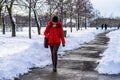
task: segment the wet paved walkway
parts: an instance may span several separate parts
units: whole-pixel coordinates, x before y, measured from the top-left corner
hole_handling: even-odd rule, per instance
[[[110,39],[106,37],[106,34],[110,31],[106,31],[108,32],[101,33],[96,36],[96,38],[88,43],[86,43],[79,48],[79,49],[68,51],[66,51],[66,55],[61,58],[60,59],[58,62],[58,69],[57,73],[53,72],[52,71],[52,66],[48,66],[42,69],[33,69],[32,71],[25,75],[21,76],[20,76],[19,80],[120,80],[120,75],[102,75],[98,74],[98,72],[94,69],[97,67],[98,63],[96,61],[100,59],[102,57],[99,55],[103,53],[106,48],[107,50],[107,43],[109,40]]]

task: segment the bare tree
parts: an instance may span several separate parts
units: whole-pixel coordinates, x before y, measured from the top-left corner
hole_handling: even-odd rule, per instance
[[[40,28],[41,30],[40,26],[41,28],[39,21],[36,9],[36,5],[38,0],[35,0],[33,4],[33,8],[35,9],[33,9],[35,20],[37,25],[38,35],[40,35]]]
[[[15,22],[15,21],[12,14],[12,10],[13,4],[15,1],[16,0],[5,0],[7,11],[8,9],[9,16],[11,21],[12,31],[12,37],[15,37],[16,35]]]
[[[60,4],[60,9],[61,19],[62,24],[63,22],[63,0],[59,0]]]
[[[4,0],[1,0],[0,3],[0,16],[1,18],[1,13],[4,2]]]
[[[61,1],[57,0],[46,0],[46,2],[49,7],[48,9],[49,19],[51,19],[54,14],[55,16],[56,12],[58,16],[59,15],[58,8],[60,7],[60,3],[59,2]]]
[[[69,21],[70,29],[70,30],[72,33],[73,21],[77,21],[75,22],[74,23],[74,27],[77,23],[77,29],[78,31],[83,23],[85,27],[86,28],[87,28],[86,25],[88,21],[92,18],[93,14],[91,14],[93,9],[91,4],[89,0],[43,0],[45,1],[38,0],[8,0],[10,1],[6,0],[5,0],[8,6],[12,4],[16,1],[17,1],[17,3],[13,5],[19,5],[17,6],[20,7],[24,7],[26,8],[25,12],[26,11],[28,10],[29,16],[29,38],[31,38],[31,21],[30,21],[33,17],[31,16],[34,16],[38,31],[38,34],[40,34],[41,27],[40,23],[41,25],[42,18],[43,20],[46,15],[47,17],[46,22],[51,19],[52,16],[57,14],[61,19],[61,20],[64,24],[66,27],[66,22],[69,18],[70,22]],[[46,8],[42,9],[40,8],[43,6],[46,6]],[[8,7],[8,8],[10,13],[10,8],[13,9],[9,6]],[[45,12],[43,13],[45,14],[40,14],[44,11],[47,11]],[[38,6],[39,5],[40,5],[42,6]],[[37,8],[39,7],[39,9]],[[12,10],[11,12],[12,14]],[[45,10],[46,9],[48,10]],[[41,18],[38,18],[39,17]]]
[[[69,24],[70,22],[70,30],[72,33],[72,24],[73,14],[74,13],[73,10],[74,12],[73,8],[74,4],[73,0],[67,0],[68,5],[67,3],[68,9],[67,8],[68,12],[68,13],[70,21]]]
[[[76,2],[76,10],[75,11],[77,15],[77,30],[81,29],[80,28],[80,26],[82,30],[82,25],[81,27],[82,23],[82,19],[84,11],[84,1],[82,0],[76,0],[75,4]]]
[[[93,7],[89,0],[85,0],[84,3],[84,5],[85,9],[84,7],[85,20],[85,29],[87,29],[87,23],[89,19],[89,17],[90,19],[92,14],[91,13],[93,9]],[[86,21],[87,21],[87,22],[86,23]]]
[[[35,0],[31,3],[33,3],[33,8],[32,9],[34,14],[35,20],[37,25],[38,35],[40,35],[41,27],[41,22],[38,17],[39,16],[37,11],[41,11],[42,13],[42,10],[39,10],[45,6],[44,1],[36,0]],[[37,5],[37,4],[39,4],[39,8]],[[38,9],[36,8],[38,7]],[[44,10],[44,9],[43,8],[43,10]]]
[[[30,24],[31,21],[30,20],[32,16],[31,16],[31,13],[33,13],[34,17],[35,17],[35,21],[37,26],[37,30],[38,30],[38,35],[40,35],[40,31],[41,31],[41,23],[38,17],[39,17],[38,12],[43,12],[40,9],[42,6],[44,6],[43,4],[44,4],[44,1],[41,1],[41,0],[21,0],[21,1],[18,0],[17,2],[19,3],[19,6],[23,6],[29,9],[29,38],[31,33],[31,27],[30,26],[32,25]],[[39,5],[39,6],[38,5]],[[39,8],[38,7],[39,7]],[[38,9],[37,9],[38,8]]]

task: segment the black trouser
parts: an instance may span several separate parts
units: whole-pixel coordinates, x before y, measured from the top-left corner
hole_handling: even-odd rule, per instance
[[[53,67],[56,68],[57,68],[57,63],[58,57],[57,53],[59,48],[59,45],[53,45],[55,46],[50,46],[51,54]]]

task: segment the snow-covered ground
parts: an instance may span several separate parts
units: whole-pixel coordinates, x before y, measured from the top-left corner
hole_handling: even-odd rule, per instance
[[[15,77],[17,77],[21,74],[27,73],[30,69],[30,68],[37,67],[41,67],[41,68],[51,64],[51,59],[50,50],[45,48],[44,49],[43,43],[44,35],[43,37],[43,32],[45,28],[42,28],[42,35],[37,35],[37,31],[36,28],[32,28],[32,39],[29,39],[28,36],[28,29],[26,28],[24,28],[23,32],[17,32],[17,36],[15,37],[11,37],[11,32],[8,32],[4,35],[3,36],[1,31],[0,36],[0,80],[8,79],[12,79],[11,80]],[[65,48],[60,46],[59,53],[61,55],[65,53],[62,51],[67,50],[74,49],[80,47],[83,43],[88,42],[94,39],[96,34],[97,34],[104,31],[100,30],[96,30],[95,28],[88,28],[87,30],[83,29],[83,30],[76,31],[76,29],[75,28],[71,34],[69,28],[65,28],[66,31],[67,29],[67,37],[65,38],[66,42]],[[117,66],[118,65],[120,64],[119,61],[120,61],[117,55],[120,51],[115,51],[116,49],[120,48],[115,45],[116,44],[115,42],[112,50],[110,45],[110,54],[103,54],[106,55],[112,55],[110,59],[109,61],[107,56],[107,59],[108,61],[105,62],[109,62],[110,60],[110,64],[114,63],[114,64],[118,62]],[[115,39],[120,37],[118,35],[120,32],[119,31],[111,33]],[[99,70],[101,72],[105,71],[102,69],[104,68],[103,61],[100,65]],[[119,40],[119,39],[116,40],[118,46]],[[113,57],[117,57],[115,61]],[[113,41],[109,42],[112,43],[112,42]],[[113,56],[112,54],[113,54],[115,55]],[[105,68],[107,68],[106,65]],[[102,66],[103,64],[103,68]]]
[[[119,74],[120,72],[120,30],[116,30],[116,31],[111,32],[107,35],[110,39],[108,46],[108,48],[104,53],[102,56],[103,56],[101,60],[100,59],[100,63],[98,67],[97,68],[99,72],[99,73],[104,74]]]

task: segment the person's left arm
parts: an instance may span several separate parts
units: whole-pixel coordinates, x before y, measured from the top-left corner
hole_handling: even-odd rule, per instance
[[[62,45],[65,46],[65,41],[63,28],[62,23],[60,23],[60,36],[62,41]]]

